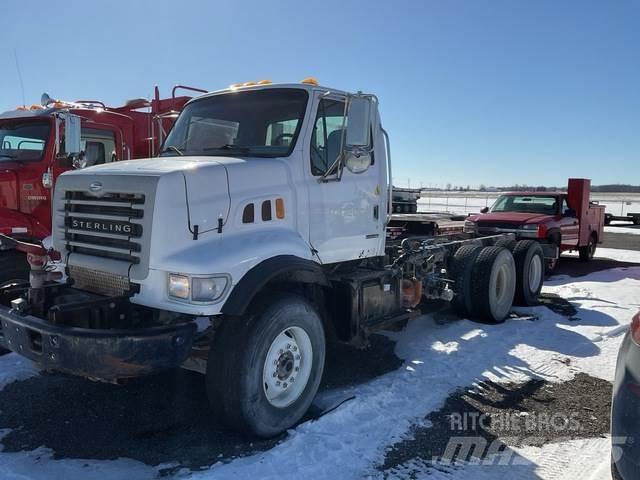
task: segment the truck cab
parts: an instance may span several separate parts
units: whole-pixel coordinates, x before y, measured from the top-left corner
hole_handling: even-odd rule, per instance
[[[69,102],[51,99],[47,94],[43,95],[41,104],[23,107],[0,114],[0,232],[22,241],[39,242],[51,234],[51,211],[54,187],[58,177],[65,171],[112,163],[117,161],[156,155],[165,131],[169,129],[179,110],[190,97],[173,95],[171,99],[161,99],[156,87],[156,98],[151,101],[135,99],[120,107],[108,107],[100,101],[88,100]],[[29,274],[25,257],[11,250],[0,252],[0,283],[10,280],[24,278]]]

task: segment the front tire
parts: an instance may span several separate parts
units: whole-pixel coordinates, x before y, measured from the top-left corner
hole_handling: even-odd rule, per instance
[[[532,240],[524,240],[516,243],[513,250],[513,254],[516,266],[516,280],[517,278],[515,297],[515,303],[524,306],[531,306],[538,303],[538,299],[544,280],[544,268],[545,262],[542,248],[539,243]]]
[[[316,395],[322,375],[325,361],[325,335],[321,318],[314,307],[305,299],[298,295],[277,295],[267,302],[258,302],[247,317],[225,319],[212,344],[207,365],[207,393],[213,409],[222,422],[232,429],[265,438],[273,437],[293,426],[302,419]]]

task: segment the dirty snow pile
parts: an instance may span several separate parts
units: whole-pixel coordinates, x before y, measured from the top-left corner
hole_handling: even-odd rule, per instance
[[[520,316],[501,325],[486,325],[466,320],[453,320],[445,315],[425,315],[410,322],[405,330],[388,334],[396,343],[396,354],[405,361],[403,367],[364,384],[322,393],[316,402],[326,406],[354,394],[356,398],[317,420],[305,423],[290,431],[286,439],[271,450],[225,463],[217,463],[200,472],[180,471],[177,477],[198,480],[219,478],[318,479],[380,478],[385,474],[378,469],[383,462],[386,448],[407,436],[411,426],[421,422],[429,412],[439,409],[449,394],[455,390],[488,379],[499,382],[522,381],[534,378],[557,382],[569,380],[581,371],[612,382],[619,343],[638,307],[638,293],[640,285],[640,252],[600,249],[597,255],[622,261],[639,263],[637,267],[613,268],[581,277],[556,276],[546,283],[543,291],[566,299],[577,309],[576,320],[557,314],[543,306],[515,309]],[[609,439],[599,438],[572,441],[537,447],[513,448],[516,457],[527,460],[523,466],[468,466],[447,471],[434,469],[419,463],[404,465],[422,478],[455,480],[460,479],[576,478],[583,480],[608,479]],[[156,478],[159,468],[126,459],[110,461],[53,460],[51,451],[44,447],[34,452],[0,453],[0,478],[74,479]],[[37,373],[29,363],[12,354],[0,358],[0,387]],[[401,467],[394,475],[403,476]]]

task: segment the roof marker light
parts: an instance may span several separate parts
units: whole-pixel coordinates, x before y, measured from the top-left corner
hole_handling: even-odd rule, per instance
[[[243,84],[243,86],[247,87],[248,86],[255,86],[256,84],[256,82],[252,81],[248,81]]]
[[[258,85],[266,85],[274,83],[270,80],[268,79],[264,79],[257,82]]]
[[[315,85],[313,86],[318,86],[318,81],[313,77],[305,77],[301,82],[301,83],[306,84]]]

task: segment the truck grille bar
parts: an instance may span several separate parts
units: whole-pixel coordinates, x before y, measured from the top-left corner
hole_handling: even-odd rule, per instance
[[[60,229],[64,236],[66,249],[70,254],[74,252],[120,260],[135,264],[140,263],[141,242],[142,240],[145,196],[141,194],[121,193],[107,193],[96,197],[81,191],[66,191],[64,201],[64,227]]]

